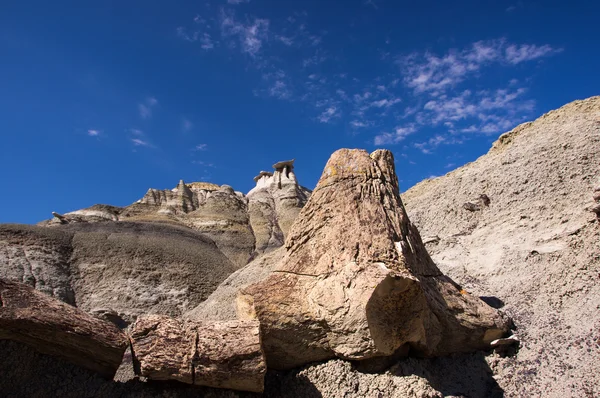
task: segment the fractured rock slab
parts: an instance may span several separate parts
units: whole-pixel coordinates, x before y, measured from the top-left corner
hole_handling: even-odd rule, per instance
[[[130,333],[136,373],[154,380],[175,380],[189,384],[256,392],[262,392],[264,388],[264,378],[266,371],[265,359],[261,346],[259,325],[257,321],[197,322],[186,322],[165,316],[157,315],[149,315],[138,318]]]
[[[78,309],[39,292],[24,284],[0,279],[0,339],[7,339],[25,343],[41,353],[63,358],[70,362],[96,372],[111,380],[119,366],[128,343],[127,337],[113,324],[99,320]]]
[[[269,367],[281,369],[291,368],[310,362],[336,357],[359,360],[405,353],[428,356],[487,348],[492,340],[501,337],[508,329],[508,322],[495,310],[476,297],[470,295],[441,273],[426,251],[417,230],[409,221],[400,198],[392,153],[388,151],[377,151],[370,155],[366,151],[342,149],[332,155],[315,190],[292,227],[286,243],[286,254],[277,268],[268,279],[243,289],[238,297],[238,315],[243,319],[258,319],[261,325],[264,347]]]

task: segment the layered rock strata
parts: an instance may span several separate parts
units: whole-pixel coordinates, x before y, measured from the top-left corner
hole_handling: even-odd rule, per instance
[[[211,240],[199,232],[181,226],[156,223],[124,222],[103,222],[99,223],[75,223],[48,228],[22,225],[0,225],[0,277],[22,282],[88,312],[113,313],[127,323],[132,322],[138,315],[149,312],[176,316],[196,306],[208,297],[216,287],[236,269]]]
[[[238,315],[243,319],[259,319],[268,366],[277,369],[291,368],[310,362],[336,357],[355,360],[406,354],[431,356],[487,348],[492,340],[499,338],[508,330],[508,322],[495,310],[476,297],[472,296],[440,272],[427,253],[416,228],[410,223],[400,199],[392,154],[388,151],[377,151],[370,155],[366,151],[342,149],[334,153],[328,162],[316,188],[294,224],[287,239],[285,256],[275,271],[265,280],[244,289],[238,297]]]
[[[261,254],[282,246],[291,226],[308,199],[311,191],[299,185],[294,170],[294,160],[279,162],[273,165],[274,173],[262,171],[254,179],[257,185],[247,194],[248,200],[249,220],[256,239],[255,254]]]
[[[175,188],[163,190],[149,189],[141,199],[126,207],[99,205],[63,214],[52,212],[54,219],[40,223],[44,226],[57,226],[65,224],[127,221],[167,223],[186,226],[199,232],[212,239],[227,258],[239,268],[245,265],[255,257],[283,245],[287,232],[310,194],[310,190],[299,185],[293,170],[293,160],[275,163],[273,173],[263,171],[255,178],[256,186],[247,196],[227,185],[219,185],[202,182],[185,183],[182,179]]]
[[[128,343],[128,339],[116,326],[92,317],[84,312],[35,290],[29,286],[0,278],[0,339],[8,339],[27,344],[42,353],[60,357],[70,362],[96,372],[111,380],[119,366]]]

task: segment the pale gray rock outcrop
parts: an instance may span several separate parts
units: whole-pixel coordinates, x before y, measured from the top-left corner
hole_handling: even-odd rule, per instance
[[[250,223],[256,239],[255,255],[259,255],[278,247],[282,246],[291,226],[310,196],[311,191],[299,185],[294,170],[294,160],[279,162],[273,165],[274,173],[262,171],[254,179],[257,185],[247,194]]]
[[[0,225],[0,277],[22,282],[88,312],[111,313],[111,317],[118,323],[120,319],[127,323],[133,321],[138,315],[150,312],[175,316],[194,308],[208,297],[220,283],[237,268],[223,255],[214,242],[199,232],[181,226],[155,223],[111,222],[91,223],[83,222],[57,226],[50,228],[20,225]]]
[[[72,253],[72,235],[60,229],[54,229],[23,225],[6,224],[0,226],[0,277],[15,281],[24,283],[38,290],[67,303],[75,305],[75,296],[71,283],[71,273],[70,260]]]
[[[211,183],[197,182],[186,184],[182,179],[175,188],[163,190],[149,189],[143,198],[126,207],[99,205],[63,214],[53,213],[54,218],[39,224],[45,226],[55,226],[79,223],[133,221],[156,222],[186,226],[199,232],[212,239],[230,261],[239,268],[265,252],[283,245],[287,231],[310,194],[309,190],[299,185],[293,172],[293,160],[276,163],[274,173],[262,171],[255,179],[257,185],[247,196],[227,185],[219,186]]]
[[[523,124],[498,138],[488,153],[476,160],[441,177],[421,182],[402,195],[409,216],[423,234],[439,236],[439,241],[426,246],[440,268],[474,294],[494,299],[514,321],[521,344],[516,356],[501,358],[490,356],[486,358],[500,387],[507,396],[547,396],[551,397],[600,395],[598,376],[600,372],[600,284],[600,225],[595,214],[588,210],[593,203],[594,188],[600,186],[600,96],[573,102],[542,116],[533,122]],[[484,211],[470,212],[461,209],[461,204],[477,196],[484,191],[492,201]]]

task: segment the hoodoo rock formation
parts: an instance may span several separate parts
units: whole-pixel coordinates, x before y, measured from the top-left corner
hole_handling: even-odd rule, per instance
[[[484,348],[508,330],[508,322],[495,310],[476,297],[472,296],[440,272],[427,253],[416,228],[410,223],[401,201],[391,152],[379,150],[370,155],[366,151],[342,149],[332,155],[314,192],[292,227],[286,243],[286,254],[278,267],[267,279],[243,289],[238,299],[238,315],[243,319],[258,319],[263,333],[263,341],[268,367],[279,369],[291,368],[310,362],[337,357],[356,360],[410,353],[427,356],[447,354]]]
[[[255,178],[256,186],[246,195],[238,191],[234,191],[230,186],[201,182],[185,183],[182,179],[175,188],[162,190],[150,189],[141,199],[126,207],[98,205],[64,214],[52,213],[54,218],[39,224],[45,226],[57,226],[78,223],[88,223],[114,221],[158,222],[185,226],[197,231],[214,241],[218,248],[236,267],[240,268],[259,255],[283,245],[286,235],[299,212],[312,192],[298,184],[294,171],[294,160],[277,162],[272,173],[263,171]]]
[[[279,162],[273,165],[274,173],[262,171],[255,177],[256,187],[248,193],[250,223],[256,239],[255,251],[258,255],[276,248],[282,246],[291,226],[310,195],[310,191],[298,184],[294,171],[294,160]]]

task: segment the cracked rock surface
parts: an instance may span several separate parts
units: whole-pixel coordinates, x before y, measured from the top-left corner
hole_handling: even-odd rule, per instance
[[[133,326],[130,335],[136,373],[154,380],[174,380],[189,384],[246,391],[263,392],[266,369],[265,361],[261,346],[259,326],[257,321],[241,322],[237,321],[219,322],[186,322],[165,316],[155,315],[139,317]]]
[[[243,289],[238,299],[238,315],[242,318],[259,319],[268,366],[277,369],[287,369],[310,362],[336,357],[359,360],[412,352],[417,355],[443,355],[483,348],[508,330],[508,322],[495,310],[476,297],[470,295],[439,271],[425,250],[418,232],[409,220],[400,199],[392,154],[388,151],[379,150],[369,155],[366,151],[342,149],[332,155],[315,190],[293,225],[286,243],[286,252],[281,262],[267,279]]]

